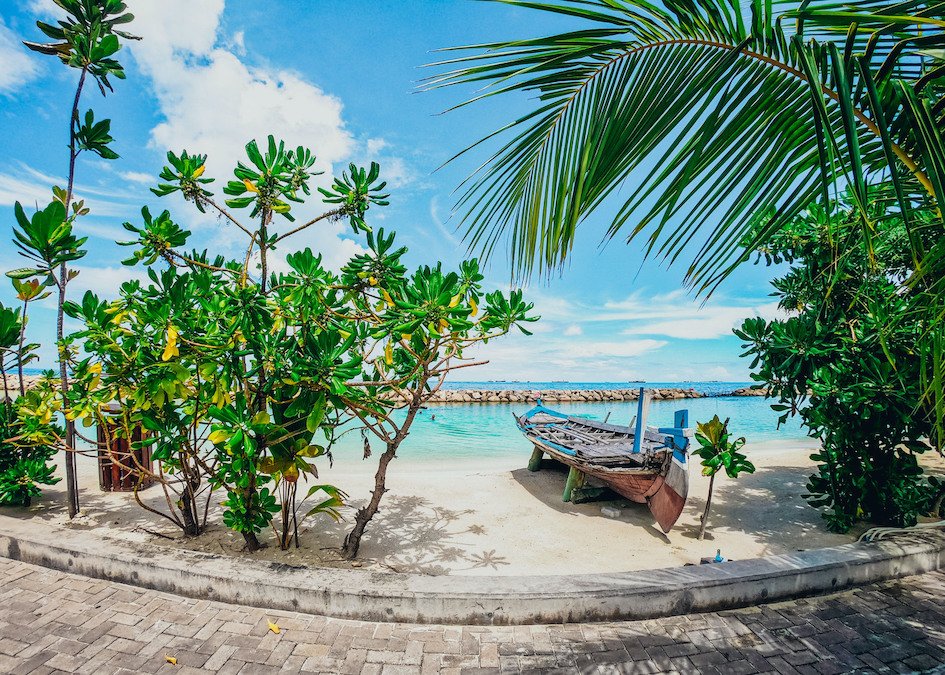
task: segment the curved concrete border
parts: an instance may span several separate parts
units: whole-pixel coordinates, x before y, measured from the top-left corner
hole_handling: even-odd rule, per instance
[[[945,533],[929,532],[871,544],[855,544],[721,564],[600,575],[489,577],[402,575],[354,569],[309,568],[101,539],[80,531],[50,526],[46,523],[0,516],[0,556],[59,570],[202,599],[362,620],[460,624],[511,624],[580,622],[621,619],[640,619],[719,610],[839,590],[851,586],[932,571],[945,565]]]

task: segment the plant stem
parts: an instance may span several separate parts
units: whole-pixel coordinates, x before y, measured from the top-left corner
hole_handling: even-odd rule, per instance
[[[17,365],[19,380],[19,390],[21,396],[25,396],[24,374],[23,367],[23,350],[25,339],[25,335],[27,315],[28,300],[24,300],[18,344],[18,352]],[[28,452],[24,448],[24,456]]]
[[[372,492],[372,497],[368,504],[356,513],[354,526],[345,538],[342,548],[342,556],[349,561],[357,556],[359,550],[361,539],[368,524],[378,511],[381,500],[386,491],[386,473],[389,464],[394,458],[401,442],[407,437],[413,421],[422,404],[421,394],[429,377],[423,377],[414,394],[404,421],[395,437],[388,443],[385,451],[379,458],[378,469],[375,476],[375,488]]]
[[[59,270],[57,312],[57,338],[61,393],[64,411],[67,407],[67,398],[69,386],[64,340],[64,308],[68,279],[67,263],[62,263]],[[66,453],[65,460],[67,495],[69,519],[75,518],[79,510],[78,488],[75,456],[73,451],[75,443],[75,431],[74,422],[66,418],[65,449]],[[69,169],[65,208],[68,219],[72,200],[74,185],[76,160],[78,155],[76,148],[76,123],[78,116],[78,107],[88,68],[83,66],[78,83],[71,112],[70,120]]]
[[[699,532],[697,537],[700,541],[704,539],[710,512],[714,485],[715,473],[713,473],[710,477],[707,500],[704,512],[702,516],[702,520]]]
[[[6,406],[10,403],[10,399],[8,381],[6,369],[6,364],[0,361],[0,373],[2,376],[4,391],[3,401],[5,406]]]

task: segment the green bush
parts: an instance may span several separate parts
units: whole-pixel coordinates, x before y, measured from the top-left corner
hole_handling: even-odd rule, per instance
[[[861,518],[881,525],[909,526],[928,509],[936,489],[924,475],[917,456],[930,449],[929,438],[934,436],[934,413],[923,394],[922,371],[930,357],[916,348],[924,342],[919,338],[931,328],[920,315],[909,312],[910,293],[920,292],[903,284],[913,262],[902,239],[911,236],[895,213],[885,213],[882,188],[871,192],[873,221],[872,256],[865,245],[863,224],[849,200],[837,205],[844,217],[831,219],[816,205],[786,228],[762,254],[768,263],[790,262],[792,269],[772,283],[780,306],[790,317],[769,321],[762,318],[747,319],[735,333],[743,340],[747,356],[752,357],[753,378],[767,387],[783,422],[790,415],[799,415],[810,436],[819,439],[823,447],[812,456],[819,467],[807,484],[809,503],[821,509],[830,529],[845,531]]]
[[[340,428],[361,428],[385,444],[384,469],[409,431],[410,421],[451,369],[471,364],[463,349],[502,335],[532,318],[520,291],[484,293],[477,261],[465,261],[456,272],[423,265],[410,273],[401,260],[407,250],[394,244],[394,235],[367,226],[367,211],[388,204],[379,166],[352,167],[319,194],[328,210],[302,223],[295,223],[295,205],[307,200],[314,156],[305,148],[288,149],[271,136],[263,149],[253,140],[222,192],[229,197],[221,207],[211,190],[213,179],[204,175],[205,155],[170,153],[155,193],[162,197],[179,192],[200,210],[214,211],[246,237],[245,254],[231,260],[185,249],[190,233],[164,212],[155,217],[145,208],[139,224],[125,223],[132,252],[124,264],[144,266],[151,283],[127,282],[112,301],[87,293],[80,303],[66,303],[65,311],[85,325],[67,341],[82,346],[89,357],[75,363],[70,415],[90,425],[111,417],[118,434],[127,436],[139,424],[150,433],[144,441],[163,470],[153,476],[168,493],[168,510],[158,511],[189,534],[198,534],[204,527],[212,491],[225,490],[223,523],[242,535],[250,551],[262,545],[257,535],[272,525],[282,549],[298,538],[298,521],[315,513],[337,518],[345,494],[335,486],[315,484],[298,496],[299,483],[317,480],[316,459],[328,458]],[[317,224],[344,219],[356,235],[364,233],[364,249],[335,273],[310,248],[289,253],[276,273],[272,259],[286,238]],[[377,507],[358,513],[358,532],[345,547],[351,551]],[[394,408],[407,408],[405,424],[390,414]],[[298,515],[308,497],[318,502]]]

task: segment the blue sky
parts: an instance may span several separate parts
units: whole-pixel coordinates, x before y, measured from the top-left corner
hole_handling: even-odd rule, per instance
[[[193,244],[235,256],[239,241],[221,224],[175,199],[158,200],[149,191],[169,149],[209,154],[207,173],[223,184],[247,140],[273,135],[314,149],[323,169],[340,171],[350,162],[378,161],[392,189],[391,206],[373,218],[371,224],[397,230],[400,241],[412,249],[407,262],[457,264],[466,252],[451,216],[455,187],[475,167],[474,158],[465,158],[437,171],[446,159],[528,107],[527,99],[500,98],[444,115],[438,114],[471,93],[457,89],[416,93],[435,48],[500,39],[534,36],[575,26],[568,20],[516,8],[467,0],[386,1],[368,0],[269,0],[263,3],[240,0],[129,0],[137,19],[129,29],[145,38],[118,53],[129,75],[107,99],[89,87],[81,105],[112,121],[119,161],[81,160],[76,191],[93,209],[79,226],[90,251],[71,290],[73,299],[88,288],[105,297],[115,294],[120,283],[141,273],[119,263],[128,254],[113,242],[123,238],[122,221],[138,219],[141,205],[170,209],[176,220],[194,232]],[[587,219],[570,265],[551,280],[532,280],[526,292],[543,318],[532,338],[519,335],[489,345],[481,355],[492,363],[457,375],[457,379],[565,379],[577,381],[666,380],[746,380],[749,368],[730,329],[748,315],[775,316],[768,282],[773,270],[747,264],[704,306],[681,288],[683,266],[667,269],[619,241],[600,246],[608,220],[607,208]],[[4,242],[10,239],[14,200],[29,205],[48,201],[49,185],[65,183],[68,105],[75,87],[75,72],[25,50],[19,40],[41,38],[33,23],[56,9],[49,0],[4,0],[0,14],[0,127],[0,212]],[[358,249],[358,241],[339,224],[327,226],[294,242],[323,252],[336,265]],[[44,343],[45,366],[51,362],[54,308],[50,299],[31,319],[30,338]],[[497,255],[486,271],[490,286],[508,287],[508,261]],[[11,245],[0,247],[0,268],[21,267]],[[0,298],[10,303],[13,291],[3,284]]]

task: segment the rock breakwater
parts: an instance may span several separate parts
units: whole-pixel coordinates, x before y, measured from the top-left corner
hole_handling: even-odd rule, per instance
[[[479,389],[439,390],[430,401],[434,403],[528,403],[537,401],[539,397],[545,402],[635,401],[638,397],[638,389],[625,389],[589,390],[576,389],[570,390],[491,390]],[[651,390],[653,400],[666,400],[703,397],[705,395],[691,388],[689,389],[657,389]]]
[[[620,388],[618,389],[530,389],[512,390],[462,389],[440,390],[434,394],[431,403],[533,403],[539,398],[546,403],[569,402],[613,402],[638,400],[639,388]],[[764,390],[747,387],[715,394],[708,394],[691,388],[672,388],[646,389],[652,394],[652,400],[672,400],[711,397],[734,396],[755,396],[764,395]]]

